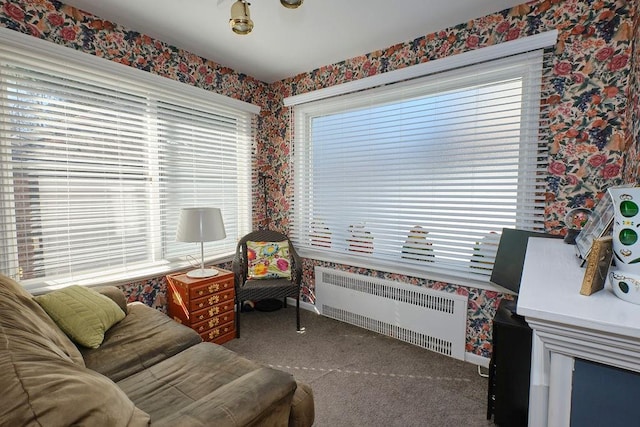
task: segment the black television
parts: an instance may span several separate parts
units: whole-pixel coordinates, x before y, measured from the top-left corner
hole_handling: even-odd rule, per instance
[[[560,238],[562,236],[538,232],[507,228],[503,228],[498,247],[490,280],[491,282],[515,293],[519,293],[520,284],[528,240],[529,237]]]

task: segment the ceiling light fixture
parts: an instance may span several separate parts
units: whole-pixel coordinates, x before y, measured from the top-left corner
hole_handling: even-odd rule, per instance
[[[304,0],[280,0],[281,4],[285,7],[288,8],[293,9],[297,8],[301,6]]]
[[[229,20],[230,26],[233,32],[240,35],[244,35],[248,34],[252,31],[254,24],[250,17],[249,3],[245,0],[236,0],[231,8],[231,19]],[[301,6],[304,0],[280,0],[281,4],[288,9],[295,9]]]
[[[244,0],[238,0],[231,6],[231,18],[229,22],[232,30],[235,33],[241,35],[249,34],[252,30],[254,25],[253,22],[250,18],[249,3]]]

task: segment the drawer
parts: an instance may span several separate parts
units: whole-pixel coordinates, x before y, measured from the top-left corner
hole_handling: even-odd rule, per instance
[[[212,342],[220,338],[225,335],[233,333],[235,330],[234,324],[235,323],[231,322],[226,324],[209,330],[200,334],[203,340]]]
[[[234,297],[234,289],[232,288],[221,292],[206,296],[202,298],[195,299],[190,302],[190,311],[195,311],[229,301],[233,301]]]
[[[234,281],[233,276],[226,279],[194,286],[191,286],[189,289],[190,299],[196,299],[222,291],[230,289],[233,289],[234,285],[233,286]]]
[[[233,311],[229,311],[222,314],[211,318],[202,322],[192,325],[192,329],[199,333],[202,333],[208,330],[221,325],[234,321],[235,316]]]
[[[202,310],[196,311],[191,314],[191,324],[195,324],[211,318],[220,314],[227,312],[233,312],[234,308],[234,300],[230,300],[223,303]]]
[[[226,342],[230,341],[235,338],[235,330],[231,332],[223,335],[218,338],[214,339],[213,342],[217,344],[222,344]]]

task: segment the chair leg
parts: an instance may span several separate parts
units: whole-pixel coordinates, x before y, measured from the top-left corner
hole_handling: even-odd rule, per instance
[[[286,295],[283,299],[283,308],[287,308],[287,298]]]
[[[296,321],[297,331],[299,331],[301,330],[300,325],[300,301],[299,294],[296,300]]]
[[[240,315],[242,303],[243,302],[238,300],[236,304],[235,322],[236,330],[236,338],[240,338]]]

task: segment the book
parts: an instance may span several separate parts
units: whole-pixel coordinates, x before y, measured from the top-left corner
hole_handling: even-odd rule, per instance
[[[580,294],[588,296],[603,289],[611,262],[613,253],[612,236],[605,236],[593,240],[592,246],[587,258],[586,268],[580,292]]]

